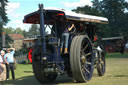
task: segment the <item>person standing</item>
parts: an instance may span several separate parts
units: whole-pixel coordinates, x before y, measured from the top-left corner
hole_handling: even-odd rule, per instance
[[[1,49],[0,56],[0,81],[2,81],[6,80],[6,68],[5,64],[4,59],[5,52],[2,50]]]
[[[66,28],[65,31],[62,33],[61,48],[60,50],[62,55],[63,45],[65,40],[64,54],[67,54],[68,53],[68,40],[69,40],[69,33],[74,28],[74,24],[70,24],[68,23],[68,26]],[[68,22],[68,21],[67,21]]]
[[[11,69],[12,78],[14,81],[15,77],[14,66],[14,58],[15,48],[9,48],[8,47],[7,52],[5,55],[5,59],[7,72],[7,80],[9,80],[9,73]]]
[[[128,50],[128,41],[125,45],[125,48],[127,52]]]

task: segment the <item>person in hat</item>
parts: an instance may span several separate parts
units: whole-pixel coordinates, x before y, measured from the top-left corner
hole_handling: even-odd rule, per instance
[[[15,74],[14,69],[15,65],[14,65],[15,63],[14,58],[15,48],[9,48],[8,47],[7,52],[5,55],[5,59],[7,72],[7,80],[9,80],[9,73],[11,69],[12,78],[14,81],[15,78]]]

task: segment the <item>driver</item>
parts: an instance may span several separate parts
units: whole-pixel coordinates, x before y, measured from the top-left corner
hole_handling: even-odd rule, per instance
[[[68,52],[68,45],[69,33],[74,27],[74,24],[72,24],[67,21],[68,25],[67,26],[62,34],[62,36],[61,40],[62,38],[61,43],[61,49],[60,50],[62,55],[63,49],[63,45],[65,40],[64,54],[67,54]]]

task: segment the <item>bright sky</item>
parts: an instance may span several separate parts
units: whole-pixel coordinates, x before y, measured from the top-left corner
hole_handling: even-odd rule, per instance
[[[7,11],[8,17],[10,20],[6,27],[10,27],[15,28],[20,27],[22,29],[28,30],[30,26],[31,25],[25,24],[23,24],[23,19],[25,15],[32,12],[37,10],[38,9],[38,5],[39,3],[43,3],[44,4],[44,8],[50,7],[61,8],[70,10],[75,8],[79,6],[83,6],[87,5],[92,6],[92,5],[91,1],[93,0],[8,0],[9,2],[7,8],[6,7]],[[127,1],[128,1],[128,0],[125,0]]]
[[[78,6],[90,5],[90,6],[92,5],[91,0],[9,0],[9,2],[7,8],[6,7],[7,11],[8,17],[10,20],[6,27],[10,27],[15,28],[20,27],[22,29],[28,30],[30,26],[31,25],[25,24],[23,24],[23,20],[24,16],[25,15],[32,12],[37,10],[38,9],[38,5],[39,3],[43,3],[44,4],[44,8],[51,7],[61,8],[70,10],[76,8]]]

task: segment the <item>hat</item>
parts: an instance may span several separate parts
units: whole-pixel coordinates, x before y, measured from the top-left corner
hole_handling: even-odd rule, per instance
[[[1,50],[0,54],[1,52],[1,54],[5,54],[5,51]]]

